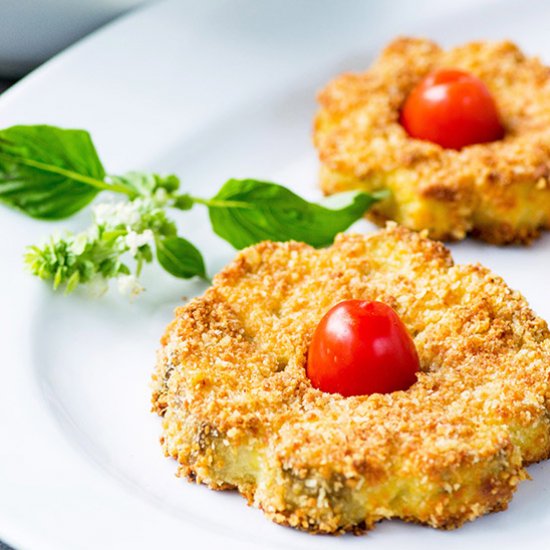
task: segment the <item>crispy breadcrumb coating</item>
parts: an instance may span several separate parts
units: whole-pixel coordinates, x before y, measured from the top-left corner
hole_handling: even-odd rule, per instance
[[[389,187],[393,197],[376,205],[368,215],[376,222],[392,219],[414,230],[427,229],[431,238],[457,240],[471,233],[491,243],[529,243],[550,225],[550,70],[537,59],[527,57],[511,42],[474,42],[445,51],[427,39],[399,38],[390,44],[367,72],[360,74],[345,74],[332,81],[319,95],[320,109],[315,120],[314,139],[321,162],[321,187],[327,194],[352,189],[372,190]],[[400,110],[413,87],[429,73],[438,68],[458,68],[472,73],[485,83],[494,97],[506,131],[505,139],[494,142],[468,146],[459,151],[444,148],[434,143],[411,138],[399,122]]]
[[[236,488],[273,521],[313,532],[362,532],[383,518],[400,518],[441,528],[453,528],[488,512],[505,509],[518,483],[527,477],[524,465],[547,458],[550,450],[549,394],[550,344],[548,326],[530,310],[523,296],[507,287],[504,281],[480,265],[454,265],[448,250],[441,244],[393,224],[373,235],[341,234],[331,247],[317,251],[306,244],[265,242],[243,251],[219,274],[204,295],[179,308],[162,341],[154,378],[153,409],[162,416],[164,453],[180,462],[179,474],[215,489]],[[307,351],[314,328],[329,308],[346,299],[380,300],[395,308],[414,339],[422,366],[416,383],[406,391],[345,398],[312,388],[305,371]]]

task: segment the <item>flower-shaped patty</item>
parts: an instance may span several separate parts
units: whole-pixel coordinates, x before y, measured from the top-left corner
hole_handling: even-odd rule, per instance
[[[333,246],[319,251],[301,243],[263,243],[245,250],[215,278],[213,285],[204,295],[179,308],[162,341],[154,381],[153,408],[163,416],[163,443],[166,454],[180,462],[180,474],[216,489],[236,488],[253,504],[261,508],[273,521],[317,532],[361,531],[380,519],[395,517],[450,529],[485,513],[505,508],[518,482],[525,477],[524,464],[546,458],[550,449],[550,433],[547,402],[550,365],[550,339],[546,323],[531,312],[524,299],[490,271],[478,265],[454,265],[446,247],[404,228],[391,226],[370,236],[340,235]],[[307,349],[316,324],[330,307],[345,299],[380,300],[396,309],[416,342],[422,373],[407,391],[346,398],[312,388],[305,369]]]
[[[539,235],[540,229],[550,227],[550,70],[537,59],[527,57],[511,42],[474,42],[445,51],[429,40],[401,38],[390,44],[369,70],[361,74],[345,74],[334,80],[319,94],[320,110],[315,121],[314,139],[321,162],[321,186],[326,193],[352,189],[391,189],[392,197],[374,206],[369,215],[375,222],[392,219],[414,230],[428,229],[430,237],[441,239],[463,239],[469,232],[489,242],[500,244],[512,242],[528,243]],[[441,68],[462,69],[478,77],[486,84],[495,100],[506,132],[504,139],[493,142],[468,146],[460,150],[445,149],[436,144],[411,138],[399,122],[400,111],[409,93],[429,72]]]

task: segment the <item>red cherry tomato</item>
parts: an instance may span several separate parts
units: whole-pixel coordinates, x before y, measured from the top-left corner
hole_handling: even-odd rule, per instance
[[[476,77],[466,72],[452,69],[445,69],[435,71],[422,80],[411,92],[407,98],[401,113],[401,123],[411,137],[432,142],[446,148],[459,149],[468,145],[493,141],[500,139],[504,136],[504,129],[500,120],[496,105],[489,91],[483,82]]]
[[[348,300],[338,304],[328,311],[321,320],[314,333],[309,349],[307,365],[307,374],[314,387],[329,393],[338,393],[344,396],[365,395],[376,393],[386,393],[409,388],[416,380],[416,374],[419,369],[419,360],[414,343],[401,320],[392,308],[383,303],[375,301]]]

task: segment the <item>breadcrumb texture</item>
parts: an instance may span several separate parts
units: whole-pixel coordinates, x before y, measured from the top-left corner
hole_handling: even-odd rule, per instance
[[[454,265],[448,250],[440,243],[393,224],[371,236],[342,233],[330,248],[317,250],[300,243],[263,243],[245,250],[219,274],[204,295],[179,308],[163,339],[153,380],[153,409],[162,416],[164,453],[179,462],[179,474],[215,489],[236,489],[275,522],[317,533],[362,532],[387,517],[450,529],[489,512],[505,509],[518,483],[527,477],[524,465],[547,458],[550,450],[549,398],[550,342],[546,323],[534,315],[521,295],[509,289],[499,277],[480,265]],[[317,323],[329,308],[345,299],[380,300],[394,307],[415,340],[422,366],[417,382],[406,391],[345,398],[312,388],[305,371],[308,345]]]
[[[392,219],[414,230],[428,230],[430,237],[445,240],[460,240],[470,233],[493,244],[529,243],[550,225],[550,70],[537,59],[526,57],[512,42],[474,42],[445,51],[428,39],[400,38],[390,44],[368,70],[361,74],[345,74],[332,81],[318,96],[320,108],[314,123],[314,140],[321,161],[320,186],[328,194],[351,189],[375,190],[388,187],[393,196],[375,206],[368,216],[376,222]],[[437,68],[458,68],[474,74],[486,84],[495,99],[506,133],[505,138],[494,142],[469,146],[459,150],[445,149],[434,143],[411,138],[399,122],[400,111],[410,91],[429,73]]]

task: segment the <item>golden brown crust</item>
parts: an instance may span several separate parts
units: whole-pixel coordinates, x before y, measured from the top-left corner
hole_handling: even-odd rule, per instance
[[[533,314],[520,294],[509,289],[499,277],[480,265],[454,265],[446,247],[396,225],[372,235],[340,235],[333,246],[319,251],[301,243],[262,243],[244,251],[214,279],[214,284],[204,295],[179,308],[162,341],[154,381],[153,408],[163,416],[164,452],[180,462],[180,474],[216,489],[235,487],[274,521],[313,532],[359,531],[369,529],[380,519],[396,517],[441,528],[453,528],[490,511],[505,509],[518,483],[525,478],[524,464],[546,458],[550,450],[549,401],[550,342],[547,324]],[[313,389],[305,374],[306,353],[311,334],[322,315],[339,300],[352,299],[382,300],[396,309],[413,337],[422,363],[419,379],[408,391],[347,398]]]
[[[550,225],[550,70],[535,58],[528,58],[511,42],[474,42],[445,51],[428,39],[400,38],[391,43],[366,73],[342,75],[329,84],[319,95],[320,110],[315,120],[314,139],[321,162],[321,186],[326,193],[358,188],[370,190],[388,187],[394,196],[376,206],[371,215],[374,221],[393,219],[414,230],[428,229],[430,237],[441,239],[462,239],[468,232],[495,244],[514,242],[529,243]],[[439,67],[459,68],[473,73],[484,81],[495,99],[506,130],[505,140],[470,146],[458,151],[443,148],[433,143],[410,138],[399,122],[399,112],[409,92],[427,73]]]

